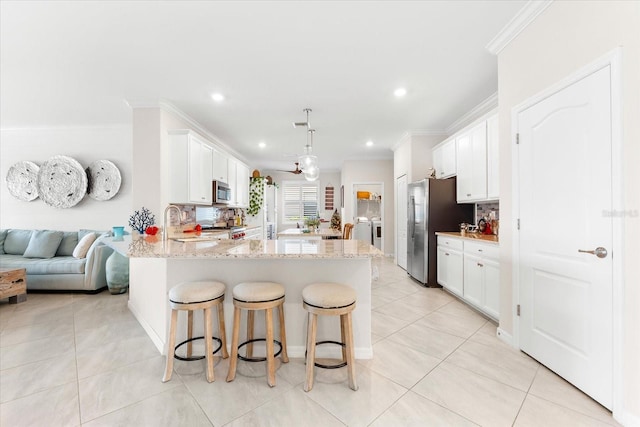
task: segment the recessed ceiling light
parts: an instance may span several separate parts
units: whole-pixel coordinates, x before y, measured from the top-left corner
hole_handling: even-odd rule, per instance
[[[394,91],[394,95],[397,97],[400,97],[405,96],[407,92],[405,88],[398,88]]]
[[[366,142],[366,146],[369,147],[373,146],[374,145],[373,141],[370,140]]]
[[[260,148],[264,148],[266,147],[266,143],[264,141],[260,141],[258,144],[258,145]]]
[[[214,101],[219,102],[223,101],[225,98],[222,94],[218,93],[215,93],[211,96]]]

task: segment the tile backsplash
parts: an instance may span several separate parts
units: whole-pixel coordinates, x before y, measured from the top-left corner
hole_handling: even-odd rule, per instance
[[[500,219],[499,210],[499,202],[489,202],[487,203],[476,203],[476,225],[478,220],[484,216],[488,216],[490,211],[495,211],[497,221]]]

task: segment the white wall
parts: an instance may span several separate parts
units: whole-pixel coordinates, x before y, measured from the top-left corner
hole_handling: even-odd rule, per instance
[[[512,304],[512,193],[511,176],[512,172],[511,111],[517,105],[616,48],[622,45],[623,121],[623,144],[624,208],[629,212],[640,212],[640,128],[637,123],[640,113],[640,1],[595,1],[567,2],[555,1],[542,14],[507,46],[498,56],[499,80],[500,155],[501,161],[500,177],[501,209],[500,245],[501,259],[501,306],[500,327],[509,333],[513,333]],[[623,421],[628,425],[640,425],[640,334],[637,329],[640,324],[640,265],[638,258],[640,251],[640,218],[637,214],[624,217],[625,240],[624,267],[624,300],[622,381],[624,413],[631,417]]]
[[[393,255],[395,244],[394,211],[395,189],[394,168],[394,164],[393,160],[361,160],[355,161],[352,160],[343,162],[342,177],[342,185],[344,185],[344,197],[345,195],[343,224],[347,222],[354,223],[354,199],[356,195],[352,193],[353,183],[380,182],[384,184],[384,190],[382,196],[382,201],[384,205],[384,222],[383,226],[384,240],[384,246],[383,250],[386,255]]]
[[[130,125],[103,127],[10,129],[2,130],[0,144],[0,174],[2,178],[2,185],[0,191],[0,228],[49,229],[72,231],[84,228],[107,230],[116,225],[126,226],[132,212],[133,166],[132,149],[132,129]],[[40,165],[54,155],[65,155],[75,159],[86,168],[94,161],[104,159],[112,161],[119,168],[122,178],[121,189],[116,196],[106,201],[97,201],[87,196],[74,207],[63,209],[48,206],[39,198],[29,202],[19,201],[8,192],[6,185],[6,176],[9,168],[18,161],[28,160]]]

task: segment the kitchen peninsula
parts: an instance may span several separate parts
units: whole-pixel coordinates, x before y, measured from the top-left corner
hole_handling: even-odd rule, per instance
[[[212,239],[208,241],[181,242],[170,239],[163,243],[160,239],[136,238],[125,236],[124,240],[104,242],[130,258],[129,308],[162,354],[166,354],[166,343],[170,314],[167,294],[172,287],[183,281],[214,280],[224,282],[227,286],[224,306],[227,335],[230,340],[233,315],[232,289],[236,284],[247,281],[274,281],[283,284],[286,290],[285,313],[289,356],[304,357],[306,340],[306,313],[302,306],[301,292],[306,285],[316,282],[338,282],[353,287],[357,293],[357,302],[353,317],[355,357],[364,359],[372,357],[371,334],[371,269],[383,255],[381,251],[365,242],[353,240],[307,240],[303,239],[265,240],[246,240]],[[336,339],[330,335],[335,328],[331,318],[319,319],[319,340]],[[256,335],[264,334],[264,319],[256,318]],[[201,313],[196,313],[194,325],[196,335],[201,332]],[[182,341],[187,333],[179,330],[178,341]]]

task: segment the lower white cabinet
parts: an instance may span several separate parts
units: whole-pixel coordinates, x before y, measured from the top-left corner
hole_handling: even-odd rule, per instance
[[[444,287],[453,293],[459,296],[463,296],[463,255],[462,250],[456,250],[455,239],[448,239],[439,237],[437,251],[437,282]],[[449,241],[455,244],[449,246]],[[460,249],[462,248],[461,241],[460,242]]]
[[[442,236],[438,236],[438,263],[437,282],[452,293],[458,296],[463,300],[497,321],[499,317],[500,286],[499,271],[499,247],[491,243],[484,243]]]

